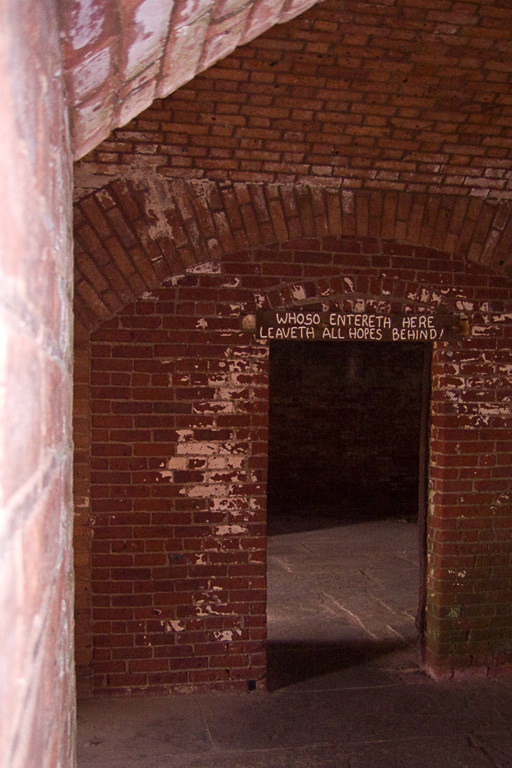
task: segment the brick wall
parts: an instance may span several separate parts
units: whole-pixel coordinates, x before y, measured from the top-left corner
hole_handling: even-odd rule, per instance
[[[263,685],[265,621],[265,503],[267,456],[268,363],[266,346],[241,329],[240,316],[260,306],[326,306],[347,311],[421,311],[469,314],[474,335],[449,344],[437,343],[433,352],[426,648],[426,667],[436,676],[471,670],[486,674],[506,667],[512,625],[506,607],[506,586],[510,565],[509,429],[510,289],[507,282],[446,253],[385,240],[326,237],[234,252],[217,264],[194,267],[126,307],[92,334],[91,398],[92,428],[91,458],[93,675],[96,689],[103,692],[186,691],[202,688],[237,689]]]
[[[235,277],[221,275],[215,266],[210,273],[189,275],[128,308],[93,334],[91,394],[92,428],[91,481],[93,524],[92,563],[95,684],[103,689],[192,690],[204,684],[218,689],[260,686],[264,668],[265,606],[265,536],[264,493],[266,434],[266,350],[250,346],[239,329],[238,308],[246,293],[238,288]]]
[[[71,524],[71,425],[70,421],[71,343],[71,166],[60,71],[59,37],[52,2],[22,2],[2,4],[0,11],[0,121],[2,137],[0,148],[0,256],[1,286],[0,421],[1,427],[0,458],[1,509],[0,543],[0,767],[47,768],[74,765],[74,705]]]

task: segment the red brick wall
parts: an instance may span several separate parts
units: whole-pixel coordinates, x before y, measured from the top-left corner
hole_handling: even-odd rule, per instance
[[[240,290],[228,287],[233,280],[214,273],[181,278],[178,288],[163,288],[154,296],[133,305],[92,335],[92,505],[94,532],[92,551],[93,577],[93,625],[95,633],[95,684],[105,689],[141,688],[189,690],[206,683],[217,688],[247,687],[249,679],[259,681],[264,671],[263,647],[265,620],[264,456],[266,444],[265,350],[248,347],[228,304],[240,301]]]
[[[451,674],[455,670],[494,671],[508,661],[507,650],[512,628],[504,607],[510,545],[510,501],[507,463],[510,457],[508,397],[510,298],[508,283],[458,259],[433,250],[374,239],[320,238],[238,252],[169,282],[130,305],[92,334],[91,412],[92,436],[91,452],[93,672],[96,690],[117,692],[247,688],[247,680],[263,685],[265,618],[265,499],[268,389],[267,350],[241,329],[240,316],[260,306],[326,305],[345,310],[466,312],[474,327],[472,337],[434,346],[432,411],[426,663],[433,675]]]
[[[0,146],[0,267],[2,291],[1,307],[0,400],[0,473],[1,495],[0,558],[0,767],[36,768],[74,765],[74,701],[72,596],[71,509],[71,296],[72,292],[70,220],[71,198],[71,166],[60,71],[59,42],[53,2],[3,3],[0,9],[0,120],[2,139]]]
[[[430,473],[430,506],[427,583],[427,624],[428,630],[426,663],[436,676],[462,675],[473,672],[495,674],[501,670],[510,671],[511,620],[510,615],[510,564],[512,520],[512,498],[510,482],[512,471],[510,431],[512,424],[512,415],[510,406],[512,361],[511,340],[512,336],[511,315],[492,314],[493,307],[510,306],[509,291],[494,288],[489,294],[499,300],[485,303],[473,329],[474,336],[453,349],[441,347],[435,356],[433,369],[432,426]]]

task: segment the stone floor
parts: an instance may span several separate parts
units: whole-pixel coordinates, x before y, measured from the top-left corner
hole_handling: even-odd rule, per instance
[[[400,520],[337,524],[328,516],[299,515],[274,522],[269,540],[269,692],[231,695],[198,695],[140,699],[99,699],[82,703],[79,710],[77,747],[79,768],[295,768],[512,768],[512,680],[435,683],[423,675],[418,664],[414,618],[418,601],[418,550],[416,525]]]

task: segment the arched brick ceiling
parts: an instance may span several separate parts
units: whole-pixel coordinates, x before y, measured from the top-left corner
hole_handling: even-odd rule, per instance
[[[162,181],[148,184],[119,180],[77,202],[75,220],[75,314],[81,323],[92,330],[127,304],[175,275],[233,252],[300,238],[341,237],[369,237],[396,240],[397,253],[410,254],[409,243],[469,257],[475,264],[491,262],[499,272],[512,244],[511,204],[493,205],[479,198],[448,196],[435,197],[411,193],[352,191],[308,186],[237,183]],[[489,283],[502,284],[500,278],[489,275]]]
[[[58,0],[64,67],[69,100],[72,137],[75,157],[80,157],[97,145],[116,127],[123,125],[150,105],[155,98],[166,96],[231,52],[239,45],[245,44],[275,24],[288,21],[314,4],[318,0]]]
[[[158,100],[76,165],[77,313],[89,328],[171,275],[234,250],[306,236],[359,235],[392,239],[455,253],[508,277],[512,276],[512,14],[509,0],[384,0],[326,0],[284,25],[278,25],[233,53],[167,98]],[[281,5],[286,13],[299,6]]]

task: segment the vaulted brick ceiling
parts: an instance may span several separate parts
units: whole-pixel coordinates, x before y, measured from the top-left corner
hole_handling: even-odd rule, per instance
[[[251,0],[141,0],[132,3],[109,0],[79,0],[64,11],[67,73],[71,95],[76,156],[98,146],[76,165],[76,312],[90,328],[173,273],[239,249],[298,237],[349,236],[384,237],[455,253],[510,278],[512,272],[512,10],[509,0],[342,0]]]
[[[74,154],[78,158],[100,143],[115,127],[123,125],[150,105],[155,98],[166,96],[242,44],[247,43],[275,24],[288,21],[314,4],[318,0],[71,0],[59,0],[62,29],[61,33],[65,73],[69,97]]]

